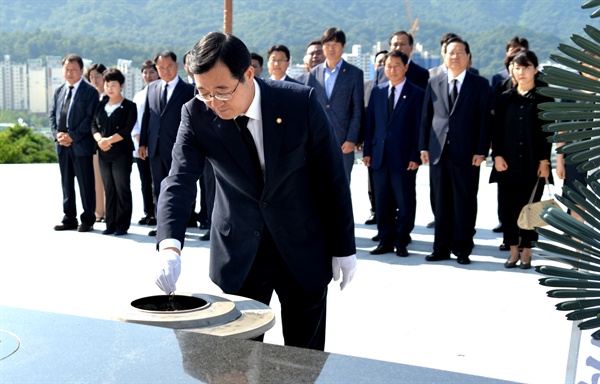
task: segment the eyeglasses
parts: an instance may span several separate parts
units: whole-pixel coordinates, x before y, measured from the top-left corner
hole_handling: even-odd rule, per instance
[[[240,83],[239,79],[238,82],[236,86],[233,90],[232,92],[224,93],[220,93],[212,95],[210,94],[200,94],[196,95],[197,98],[202,101],[209,102],[214,98],[221,101],[227,101],[232,99],[233,95],[236,91]]]

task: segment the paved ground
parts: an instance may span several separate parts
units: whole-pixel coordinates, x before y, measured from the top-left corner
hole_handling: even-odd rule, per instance
[[[366,187],[366,169],[361,165],[356,165],[352,175],[359,267],[355,280],[341,293],[336,283],[330,284],[327,351],[337,353],[527,383],[564,383],[571,324],[554,308],[555,300],[546,297],[546,289],[538,284],[539,275],[532,270],[505,270],[502,265],[508,254],[497,250],[502,238],[490,231],[496,224],[496,187],[487,183],[490,168],[482,168],[475,249],[470,266],[459,266],[455,260],[433,263],[424,262],[424,257],[431,252],[433,230],[424,226],[432,219],[428,197],[428,167],[422,167],[418,175],[418,197],[417,220],[408,258],[399,258],[394,255],[372,256],[367,252],[376,245],[370,238],[376,234],[376,227],[363,225],[369,214]],[[103,224],[97,225],[92,233],[56,232],[51,229],[62,218],[61,195],[58,164],[41,165],[0,165],[0,305],[102,318],[115,317],[132,299],[160,293],[154,282],[154,239],[147,236],[148,227],[134,224],[126,237],[102,236]],[[199,229],[190,229],[183,257],[183,270],[177,287],[180,292],[221,293],[208,278],[209,243],[198,241]],[[132,183],[134,194],[134,222],[143,215],[137,172],[134,168]],[[266,334],[266,342],[282,344],[279,324]],[[533,264],[550,263],[534,256]],[[278,302],[271,305],[278,311]]]

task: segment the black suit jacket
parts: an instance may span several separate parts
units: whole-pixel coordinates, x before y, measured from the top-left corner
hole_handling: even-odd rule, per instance
[[[390,170],[399,173],[406,173],[410,160],[420,164],[419,142],[420,122],[424,95],[424,91],[407,80],[404,85],[401,93],[393,111],[391,118],[388,118],[388,102],[389,82],[377,85],[372,91],[365,122],[364,156],[370,156],[372,170],[377,170],[385,163]]]
[[[488,156],[490,140],[489,128],[490,106],[490,87],[488,81],[484,78],[467,71],[458,97],[451,111],[449,107],[448,75],[442,74],[431,78],[425,92],[421,125],[420,150],[429,151],[429,159],[432,164],[437,164],[446,143],[450,141],[450,160],[454,165],[466,166],[472,164],[473,154]]]
[[[428,70],[418,65],[418,64],[411,60],[407,71],[405,77],[415,85],[423,89],[425,89],[427,85],[430,75]],[[376,79],[376,84],[380,84],[388,81],[384,71],[384,67],[380,66],[377,70]]]
[[[355,253],[354,228],[350,190],[343,170],[342,155],[325,113],[318,101],[314,90],[291,82],[254,79],[260,88],[265,166],[265,184],[262,190],[256,175],[253,163],[233,120],[221,120],[197,98],[185,104],[182,110],[182,122],[174,148],[170,175],[163,181],[159,201],[157,239],[176,238],[183,244],[190,207],[196,196],[196,182],[202,171],[205,157],[213,165],[216,182],[215,198],[212,218],[210,275],[213,281],[226,292],[237,292],[248,274],[258,250],[263,231],[268,228],[278,249],[294,276],[308,290],[323,289],[331,279],[331,256],[347,256]]]
[[[149,158],[158,155],[170,162],[172,149],[176,139],[181,117],[181,109],[184,104],[194,97],[194,86],[180,78],[166,106],[164,111],[161,111],[160,105],[162,86],[162,80],[156,80],[148,85],[145,108],[140,135],[140,146],[147,146]]]
[[[71,101],[70,111],[68,115],[68,132],[73,141],[71,145],[74,156],[92,156],[96,150],[96,144],[91,132],[91,124],[95,109],[99,102],[99,95],[95,88],[83,79]],[[68,86],[66,82],[55,90],[52,102],[50,106],[49,118],[53,137],[56,137],[59,132],[60,118],[60,111],[62,110],[68,91]],[[56,142],[55,144],[57,153],[60,154],[64,147]]]
[[[123,99],[121,106],[114,111],[109,118],[105,110],[105,107],[109,100],[107,97],[98,104],[92,123],[92,134],[99,132],[104,138],[118,133],[124,140],[114,143],[109,151],[98,151],[103,158],[113,159],[123,155],[131,156],[134,149],[134,145],[131,136],[131,132],[137,121],[137,109],[136,104],[132,101],[127,99]]]

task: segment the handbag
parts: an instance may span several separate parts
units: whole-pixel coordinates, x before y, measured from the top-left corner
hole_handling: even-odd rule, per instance
[[[541,216],[546,206],[550,206],[561,209],[557,202],[553,199],[546,200],[533,203],[533,200],[539,183],[536,183],[533,190],[528,204],[523,207],[517,221],[518,227],[525,230],[532,230],[536,227],[540,227],[548,225],[542,218]],[[546,184],[549,193],[551,193],[548,178],[545,178]]]

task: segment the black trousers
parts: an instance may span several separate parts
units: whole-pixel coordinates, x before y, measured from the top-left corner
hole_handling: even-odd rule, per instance
[[[537,189],[534,197],[533,202],[539,202],[542,196],[545,186],[545,180],[535,177],[527,180],[498,182],[499,209],[503,220],[503,240],[506,245],[518,245],[522,248],[532,248],[531,242],[538,240],[538,233],[532,230],[525,230],[518,227],[517,222],[520,213],[523,207],[528,203],[535,185],[537,184]]]
[[[414,228],[416,209],[416,171],[397,172],[391,171],[387,165],[383,165],[378,169],[373,171],[373,175],[375,190],[375,197],[378,203],[376,209],[378,236],[381,238],[380,243],[386,245],[393,245],[399,247],[406,247],[411,241],[410,234]]]
[[[154,216],[154,205],[152,188],[152,178],[149,159],[143,160],[140,158],[134,158],[139,172],[141,184],[141,189],[143,200],[143,208],[145,215],[150,216]]]
[[[475,224],[477,213],[477,197],[479,182],[480,168],[470,165],[454,165],[445,149],[438,163],[430,165],[431,180],[435,202],[435,231],[433,251],[435,255],[449,256],[451,252],[460,257],[466,257],[470,255],[474,245],[473,238],[475,231]]]
[[[75,186],[75,178],[77,178],[82,204],[83,211],[80,217],[81,222],[91,226],[95,223],[96,218],[95,213],[95,186],[93,162],[93,156],[75,156],[72,147],[67,147],[63,146],[58,156],[63,196],[63,208],[64,216],[61,223],[68,224],[73,224],[77,223],[76,199]]]
[[[106,202],[105,219],[107,229],[114,230],[128,230],[130,226],[132,214],[132,196],[130,184],[130,179],[133,163],[132,155],[129,153],[117,156],[109,156],[99,153],[99,165],[105,190]]]
[[[248,276],[239,291],[234,294],[250,298],[269,305],[273,292],[277,292],[281,305],[281,312],[283,333],[285,345],[324,351],[325,341],[327,290],[327,286],[316,292],[307,291],[301,286],[287,266],[276,246],[269,231],[265,229],[257,254]],[[256,339],[262,342],[262,337]]]

